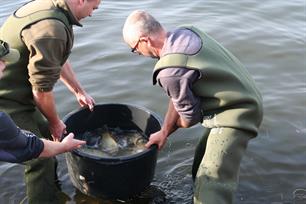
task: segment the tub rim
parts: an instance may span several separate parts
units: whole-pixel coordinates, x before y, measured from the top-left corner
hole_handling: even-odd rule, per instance
[[[141,152],[130,155],[125,156],[109,157],[100,157],[92,155],[79,151],[79,149],[75,149],[66,153],[72,153],[70,154],[75,155],[83,159],[90,161],[95,161],[101,163],[107,163],[112,162],[115,164],[127,162],[132,160],[136,160],[140,158],[144,157],[149,153],[153,152],[158,151],[157,145],[155,144],[153,145]],[[128,103],[98,103],[100,104],[95,104],[94,107],[97,106],[113,105],[114,106],[126,106],[135,108],[143,111],[150,115],[155,119],[156,119],[160,126],[161,128],[162,126],[162,120],[160,116],[154,112],[145,107],[140,107],[142,106],[135,105]],[[80,108],[72,111],[65,115],[62,120],[65,124],[66,126],[66,121],[73,115],[79,112],[84,111],[88,111],[88,107],[82,107]]]

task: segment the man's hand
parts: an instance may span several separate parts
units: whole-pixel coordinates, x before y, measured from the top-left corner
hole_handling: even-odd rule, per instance
[[[74,135],[73,133],[69,133],[62,141],[61,143],[64,145],[64,152],[67,152],[77,148],[79,148],[83,145],[86,144],[86,141],[78,140],[79,139],[74,139]]]
[[[60,141],[62,136],[62,135],[66,133],[66,126],[63,122],[62,120],[58,120],[57,122],[53,123],[49,123],[49,129],[51,133],[52,137],[54,141]]]
[[[95,102],[93,98],[86,93],[77,79],[75,74],[68,60],[67,60],[63,66],[60,77],[61,80],[69,89],[76,97],[81,107],[87,106],[92,112],[94,107]]]
[[[83,107],[87,107],[91,110],[89,111],[93,111],[94,106],[95,102],[94,99],[85,92],[84,93],[80,93],[76,94],[76,97],[78,101],[82,108]]]
[[[52,157],[62,153],[70,151],[74,149],[79,148],[86,143],[86,141],[82,141],[80,140],[74,139],[74,135],[73,133],[69,133],[62,141],[63,142],[56,142],[45,139],[41,139],[44,144],[44,146],[43,150],[39,156],[40,157]]]
[[[158,145],[158,149],[161,150],[165,144],[167,140],[167,135],[163,132],[165,131],[160,130],[160,131],[154,133],[150,135],[149,141],[144,145],[146,146],[144,147],[149,148],[151,145],[156,144]]]

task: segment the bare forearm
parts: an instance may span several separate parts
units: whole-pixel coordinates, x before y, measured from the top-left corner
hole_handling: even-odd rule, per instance
[[[38,107],[43,114],[47,119],[49,123],[49,129],[54,141],[60,141],[60,140],[62,136],[66,131],[65,132],[66,127],[59,117],[56,111],[55,103],[54,99],[53,94],[52,92],[45,92],[33,91],[33,93],[34,99]]]
[[[156,144],[158,145],[158,149],[162,149],[162,148],[166,142],[168,136],[172,133],[178,129],[177,122],[179,118],[179,116],[173,105],[172,101],[170,99],[168,108],[164,121],[163,125],[160,131],[158,131],[150,135],[149,141],[145,145],[148,149],[151,145]]]
[[[169,101],[169,105],[167,113],[165,117],[165,121],[163,127],[164,131],[166,131],[166,134],[169,135],[179,128],[188,128],[195,124],[193,124],[186,120],[185,120],[181,117],[180,116],[176,110],[171,99]]]
[[[87,142],[75,139],[74,138],[74,134],[72,133],[70,133],[60,142],[45,140],[46,139],[42,139],[42,141],[44,144],[44,148],[39,157],[51,157],[56,155],[59,154],[70,151],[74,149],[79,148]]]
[[[95,103],[94,99],[86,93],[84,89],[83,89],[78,81],[74,72],[68,60],[64,65],[62,70],[61,73],[61,80],[69,89],[76,97],[79,103],[82,107],[88,107],[92,112]]]
[[[60,78],[62,82],[66,85],[71,92],[75,94],[75,95],[81,93],[81,95],[84,91],[77,79],[75,74],[69,62],[70,61],[66,61],[66,62],[63,66],[62,70],[61,71]]]
[[[162,130],[168,136],[179,128],[177,124],[177,120],[178,121],[180,116],[179,115],[175,109],[173,104],[171,100],[170,98],[168,108],[164,121],[163,125]]]
[[[66,151],[64,145],[62,143],[58,142],[51,141],[44,139],[42,139],[42,141],[44,144],[44,148],[40,155],[38,156],[41,157],[51,157],[64,152]]]
[[[53,93],[52,91],[48,92],[41,92],[33,90],[33,94],[34,100],[36,104],[39,109],[47,119],[50,123],[55,123],[59,120],[60,120],[57,114],[56,109]]]

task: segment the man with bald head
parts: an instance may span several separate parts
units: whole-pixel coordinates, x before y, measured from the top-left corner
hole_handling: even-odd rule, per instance
[[[123,28],[123,37],[126,43],[131,47],[131,52],[158,59],[153,72],[153,84],[158,83],[164,90],[170,99],[167,112],[161,130],[151,135],[146,147],[156,143],[160,150],[167,141],[167,137],[179,128],[188,128],[200,122],[205,128],[204,134],[196,147],[192,169],[192,175],[195,181],[194,198],[194,203],[217,204],[226,204],[233,203],[235,190],[237,186],[240,162],[249,141],[257,135],[262,118],[262,98],[252,78],[236,57],[206,33],[192,26],[181,26],[172,31],[168,32],[163,27],[155,18],[145,11],[134,11],[127,18]]]
[[[11,116],[14,122],[22,129],[28,130],[40,137],[47,137],[56,141],[60,141],[62,136],[66,131],[66,126],[57,114],[53,92],[54,85],[60,79],[76,97],[80,105],[93,109],[94,103],[94,99],[90,96],[86,92],[78,81],[72,68],[68,60],[73,45],[74,37],[72,25],[82,26],[79,21],[84,18],[92,15],[93,10],[97,9],[102,0],[36,0],[29,2],[18,9],[6,20],[0,30],[0,39],[4,40],[12,47],[18,50],[20,54],[20,59],[16,62],[7,63],[0,84],[0,109]],[[25,170],[25,181],[27,189],[27,195],[29,203],[36,204],[61,203],[60,198],[62,194],[60,188],[57,177],[56,170],[57,163],[55,158],[49,158],[47,159],[37,159],[27,162]]]

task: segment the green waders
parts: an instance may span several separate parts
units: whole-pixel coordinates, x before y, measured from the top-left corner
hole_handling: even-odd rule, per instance
[[[203,126],[207,127],[208,132],[204,135],[197,148],[195,154],[193,168],[193,175],[195,181],[194,204],[233,204],[234,194],[237,184],[240,162],[245,151],[249,140],[257,135],[263,114],[262,103],[262,97],[254,81],[248,72],[237,58],[230,52],[206,33],[192,26],[184,26],[180,28],[188,29],[197,34],[202,39],[202,47],[197,53],[190,55],[179,53],[170,53],[161,57],[155,66],[153,73],[153,84],[156,84],[159,71],[163,69],[175,67],[181,67],[187,69],[198,70],[202,75],[192,86],[192,92],[202,100]]]
[[[32,89],[31,85],[28,80],[29,76],[27,67],[29,62],[29,56],[30,54],[28,49],[22,40],[21,35],[23,30],[33,24],[46,19],[54,19],[62,22],[69,32],[66,36],[72,39],[73,33],[71,23],[63,10],[54,6],[52,1],[41,1],[41,3],[50,5],[50,9],[44,10],[36,10],[40,9],[34,5],[30,14],[19,16],[15,16],[16,12],[9,17],[1,27],[0,32],[0,38],[8,43],[12,47],[18,50],[20,54],[20,59],[17,63],[7,64],[3,77],[0,81],[0,110],[9,114],[17,125],[21,128],[32,132],[39,137],[43,137],[51,139],[47,121],[37,109],[33,100]],[[64,203],[64,199],[68,198],[59,189],[56,171],[57,162],[55,158],[35,159],[26,163],[25,174],[25,180],[27,191],[28,200],[30,204],[55,204]],[[63,65],[70,53],[70,48],[67,46],[67,51],[63,57],[62,63]],[[41,6],[46,8],[46,5]]]
[[[231,128],[214,128],[208,130],[201,139],[197,146],[195,153],[192,171],[193,177],[195,180],[194,204],[232,204],[234,201],[234,195],[238,182],[239,166],[247,147],[248,141],[254,137],[254,133]]]

